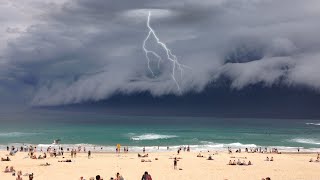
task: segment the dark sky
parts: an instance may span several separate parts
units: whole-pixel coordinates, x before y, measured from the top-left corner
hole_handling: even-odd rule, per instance
[[[0,5],[0,104],[2,113],[16,109],[53,108],[83,108],[87,110],[98,111],[105,108],[111,113],[147,114],[208,115],[306,117],[320,117],[318,112],[320,88],[320,2],[316,0],[206,0],[199,1],[189,0],[160,0],[156,1],[144,0],[126,0],[120,1],[100,0],[1,0]],[[158,54],[149,53],[149,67],[143,45],[145,39],[147,49]],[[147,39],[149,31],[147,20],[150,11],[150,27],[156,32]],[[168,58],[166,51],[161,44],[170,49]],[[156,36],[163,44],[157,43]]]

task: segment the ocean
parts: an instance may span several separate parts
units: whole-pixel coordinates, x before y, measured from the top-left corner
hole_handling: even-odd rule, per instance
[[[30,144],[45,148],[52,145],[54,139],[61,139],[61,146],[70,148],[80,146],[84,146],[88,149],[93,149],[101,151],[114,152],[117,144],[121,144],[121,146],[128,146],[130,151],[139,152],[144,146],[149,151],[165,151],[168,147],[171,149],[176,149],[181,146],[190,146],[192,150],[217,150],[215,151],[226,150],[228,146],[233,148],[256,147],[273,147],[287,151],[297,151],[298,146],[303,151],[320,151],[320,120],[288,119],[236,118],[194,117],[138,116],[119,116],[99,114],[77,113],[45,113],[43,114],[18,114],[13,117],[4,115],[0,119],[1,124],[0,129],[0,148],[5,149],[7,145],[11,145],[20,146],[24,144]]]

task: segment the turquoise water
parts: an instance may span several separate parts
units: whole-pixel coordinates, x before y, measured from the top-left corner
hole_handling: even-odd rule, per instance
[[[2,123],[0,129],[0,144],[2,148],[9,144],[42,144],[42,146],[50,145],[54,139],[61,139],[61,143],[67,146],[77,146],[80,144],[90,147],[97,146],[103,146],[105,151],[113,151],[116,144],[128,146],[132,149],[135,150],[145,146],[150,149],[156,149],[159,145],[162,149],[168,146],[173,147],[184,145],[190,145],[195,149],[224,149],[229,146],[234,147],[278,147],[279,149],[294,150],[299,147],[309,151],[317,151],[320,146],[320,121],[315,120],[275,119],[254,119],[246,118],[238,119],[199,117],[150,117],[128,116],[114,116],[91,114],[63,114],[32,114],[25,117],[21,114],[14,117],[4,116],[0,119]]]

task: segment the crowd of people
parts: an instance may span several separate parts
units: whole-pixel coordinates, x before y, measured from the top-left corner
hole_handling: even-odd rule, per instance
[[[231,160],[230,159],[228,165],[242,165],[247,166],[252,165],[251,161],[249,160],[247,164],[244,159],[242,163],[240,160],[239,158],[237,162],[234,160],[233,161]]]
[[[152,178],[150,174],[146,171],[145,171],[141,178],[141,180],[152,180]],[[110,177],[110,179],[108,180],[124,180],[124,177],[118,172],[115,177]],[[96,175],[95,179],[94,177],[90,177],[88,180],[103,180],[103,179],[100,175]],[[81,179],[79,180],[86,180],[83,176],[79,178]]]
[[[7,150],[11,152],[5,158],[1,158],[1,161],[10,161],[9,155],[13,156],[13,155],[19,151],[24,152],[28,152],[28,156],[32,159],[47,159],[47,153],[51,157],[64,156],[64,150],[62,146],[57,148],[49,146],[45,150],[41,149],[37,151],[37,147],[33,146],[23,146],[19,148],[12,146],[11,147],[7,146]],[[244,152],[249,153],[279,153],[277,148],[266,149],[268,148],[254,147],[256,148],[243,148]],[[6,166],[4,173],[11,173],[16,176],[16,180],[22,180],[22,176],[29,176],[29,180],[33,180],[33,174],[26,173],[23,175],[21,171],[16,172],[13,166]],[[82,151],[88,153],[88,158],[91,159],[91,151],[86,151],[86,148],[84,146],[83,148],[79,146],[78,148],[71,148],[73,149],[66,148],[67,151],[70,152],[71,158],[76,158],[78,152]],[[238,158],[238,161],[234,160],[229,160],[228,165],[232,165],[249,166],[254,164],[249,160],[245,160],[241,161]],[[185,146],[183,147],[179,147],[177,151],[177,155],[179,155],[181,151],[185,151],[190,152],[190,146]],[[139,158],[144,158],[150,156],[146,152],[145,146],[141,149],[144,154],[137,153]],[[147,171],[142,175],[141,180],[152,180],[151,176]],[[110,180],[124,180],[123,176],[118,172],[115,177],[110,177]],[[173,160],[173,169],[178,169],[178,164],[179,158],[175,157]],[[231,153],[235,152],[236,153],[241,153],[243,149],[231,149],[231,147],[228,147],[228,152]],[[87,180],[103,180],[100,175],[96,175],[96,177],[91,177]],[[317,155],[316,161],[311,158],[309,162],[320,162],[320,154]],[[70,158],[57,161],[60,162],[73,162]],[[265,161],[274,161],[275,158],[267,156]],[[130,148],[124,147],[122,152],[128,152]],[[210,154],[207,160],[214,160]],[[262,178],[262,180],[270,180],[270,176],[265,178]],[[204,157],[200,152],[196,157]],[[36,154],[37,152],[42,152],[38,157]],[[80,180],[86,180],[84,177],[80,177]],[[44,166],[49,166],[49,163],[45,163]],[[120,149],[117,148],[116,151],[120,153]]]
[[[16,178],[16,180],[23,180],[22,176],[27,176],[29,180],[33,180],[33,173],[27,173],[23,174],[21,170],[19,172],[18,170],[16,175],[16,172],[16,171],[13,166],[6,166],[4,172],[5,173],[11,173],[13,177],[14,176],[18,176]]]
[[[250,148],[245,148],[245,152],[248,153],[272,153],[281,154],[281,152],[279,152],[277,148],[270,148],[268,152],[268,148],[266,146],[264,149],[261,147],[252,147]],[[229,154],[231,154],[233,152],[231,147],[227,147]],[[235,153],[241,153],[242,149],[241,151],[241,148],[237,149],[236,148]]]

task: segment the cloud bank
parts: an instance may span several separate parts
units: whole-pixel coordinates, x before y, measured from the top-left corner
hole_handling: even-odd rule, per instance
[[[276,84],[293,87],[302,86],[318,91],[320,87],[320,39],[318,38],[320,30],[320,2],[316,0],[301,1],[301,0],[206,0],[199,2],[188,0],[171,1],[167,0],[158,1],[136,0],[115,1],[103,0],[61,0],[57,1],[47,0],[21,0],[15,1],[5,0],[0,2],[0,41],[0,91],[2,96],[10,94],[18,98],[23,98],[29,103],[36,106],[47,106],[69,104],[103,100],[116,93],[128,94],[148,91],[155,96],[171,94],[182,95],[187,92],[193,91],[200,92],[206,88],[208,84],[213,84],[222,78],[228,78],[231,88],[241,89],[254,84],[269,86]],[[159,69],[157,78],[150,76],[145,55],[142,49],[142,43],[148,32],[146,25],[148,11],[152,12],[151,25],[159,36],[178,58],[179,62],[192,68],[192,70],[186,70],[181,77],[176,76],[182,90],[180,93],[170,75],[171,64],[165,61]],[[151,40],[147,46],[165,57],[160,48]],[[156,69],[157,59],[153,57],[152,68]]]

